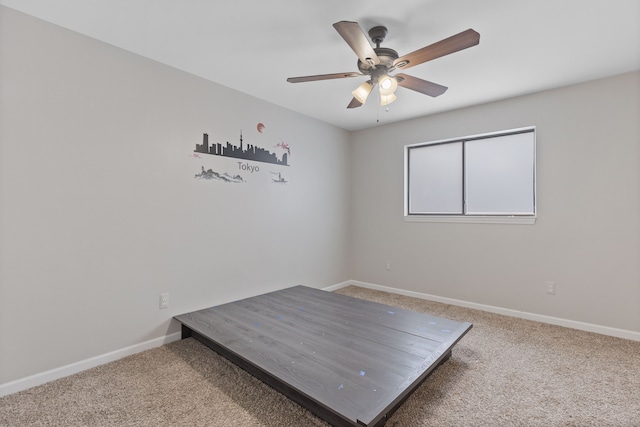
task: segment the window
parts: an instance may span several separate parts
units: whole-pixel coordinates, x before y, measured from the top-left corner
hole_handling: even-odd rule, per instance
[[[495,133],[409,145],[405,146],[405,216],[407,220],[430,221],[491,222],[512,222],[533,223],[535,216],[535,128],[531,127]]]

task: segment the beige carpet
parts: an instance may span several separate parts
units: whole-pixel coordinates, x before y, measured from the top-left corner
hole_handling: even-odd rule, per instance
[[[474,328],[454,347],[451,359],[437,369],[389,419],[387,426],[640,426],[640,342],[626,340],[355,287],[347,287],[337,292],[456,320],[473,322]],[[18,393],[0,398],[0,426],[260,426],[271,427],[327,426],[324,422],[219,356],[195,340],[187,339],[144,352],[65,378]]]

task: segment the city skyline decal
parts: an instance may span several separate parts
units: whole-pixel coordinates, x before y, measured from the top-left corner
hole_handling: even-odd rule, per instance
[[[275,146],[286,151],[279,160],[277,155],[261,147],[251,144],[244,145],[243,137],[241,131],[240,135],[239,146],[233,145],[227,141],[225,145],[218,143],[214,143],[210,145],[208,133],[203,133],[203,140],[202,144],[197,144],[193,153],[198,153],[228,157],[238,159],[274,164],[284,166],[288,166],[288,159],[290,155],[290,145],[282,143]]]

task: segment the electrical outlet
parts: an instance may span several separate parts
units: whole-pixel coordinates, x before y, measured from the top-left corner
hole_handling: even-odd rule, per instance
[[[546,293],[550,295],[555,295],[556,293],[556,286],[555,282],[551,281],[546,281],[547,289]]]
[[[390,271],[391,269],[391,265],[390,261],[386,261],[386,270]]]
[[[161,293],[159,297],[159,307],[160,309],[164,309],[168,308],[169,304],[169,293]]]

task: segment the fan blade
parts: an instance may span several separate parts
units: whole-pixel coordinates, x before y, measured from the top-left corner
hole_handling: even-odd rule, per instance
[[[472,29],[467,30],[420,49],[396,59],[393,64],[396,68],[406,69],[414,66],[479,44],[480,35]]]
[[[348,109],[355,108],[362,106],[363,104],[360,102],[355,98],[353,98],[350,103],[347,107]]]
[[[448,89],[447,87],[418,78],[408,75],[401,73],[394,76],[397,80],[399,86],[419,92],[432,97],[436,97],[444,93]]]
[[[333,24],[334,27],[356,54],[362,63],[373,65],[379,64],[380,60],[368,40],[365,34],[357,22],[341,21]]]
[[[347,72],[343,73],[338,73],[318,75],[307,76],[297,77],[293,77],[287,78],[287,81],[291,83],[296,83],[313,81],[324,80],[345,78],[361,76],[365,74],[363,74],[352,72]]]

